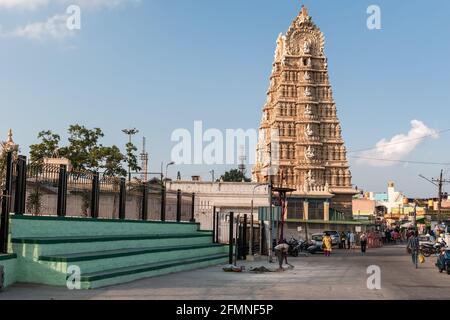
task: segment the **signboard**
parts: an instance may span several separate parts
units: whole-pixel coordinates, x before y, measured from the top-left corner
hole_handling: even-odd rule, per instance
[[[270,221],[270,208],[268,207],[261,207],[258,209],[258,213],[259,221]],[[272,221],[281,221],[281,211],[282,213],[281,207],[272,207],[273,215]]]
[[[362,232],[362,227],[360,226],[356,226],[355,229],[356,232],[358,233]]]

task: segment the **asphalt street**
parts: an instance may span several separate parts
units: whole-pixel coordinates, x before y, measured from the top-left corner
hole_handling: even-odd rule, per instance
[[[252,262],[243,262],[238,265],[245,265],[247,271],[242,273],[227,273],[219,266],[140,280],[130,283],[93,290],[86,291],[38,285],[16,284],[0,293],[0,300],[21,299],[52,299],[56,300],[79,299],[149,299],[206,300],[225,299],[238,300],[317,299],[386,300],[435,299],[450,299],[450,275],[439,273],[434,265],[435,257],[430,258],[416,270],[405,250],[405,246],[391,246],[370,250],[366,256],[344,250],[336,250],[330,258],[319,255],[289,259],[289,263],[293,265],[294,269],[281,272],[255,273],[248,272],[249,268],[263,266],[275,271],[277,264],[269,264],[265,258]],[[367,269],[372,266],[379,267],[381,277],[380,289],[368,288],[367,281],[370,276]]]

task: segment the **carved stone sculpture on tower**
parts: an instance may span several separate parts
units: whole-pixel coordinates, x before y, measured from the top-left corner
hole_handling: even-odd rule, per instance
[[[260,127],[260,132],[264,132],[265,142],[258,145],[257,154],[264,152],[263,146],[270,145],[270,131],[274,128],[285,129],[279,139],[283,146],[279,161],[280,168],[286,175],[285,183],[288,187],[307,192],[314,190],[334,194],[343,204],[344,208],[351,208],[352,187],[350,170],[346,155],[340,122],[336,115],[336,105],[334,101],[327,69],[328,62],[324,53],[325,41],[324,35],[314,23],[308,13],[307,9],[303,7],[300,13],[294,20],[286,33],[278,37],[273,71],[270,78],[276,85],[268,93],[268,99],[263,111],[268,113],[262,120]],[[253,179],[257,182],[263,183],[267,182],[268,177],[263,174],[264,163],[257,161],[253,169]]]

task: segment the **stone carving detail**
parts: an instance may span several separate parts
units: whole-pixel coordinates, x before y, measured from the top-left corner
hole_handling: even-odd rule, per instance
[[[308,124],[306,128],[305,133],[307,137],[311,137],[314,133],[313,129],[312,129],[310,124]]]
[[[311,80],[311,76],[309,72],[307,70],[304,75],[304,79],[307,81]]]
[[[305,158],[308,160],[310,160],[314,158],[315,157],[315,153],[314,149],[310,146],[309,146],[306,151],[305,154]]]
[[[311,97],[312,93],[311,94],[311,89],[308,87],[306,87],[304,93],[305,97]]]
[[[277,42],[277,47],[275,53],[275,62],[280,62],[284,54],[285,49],[284,51],[285,40],[283,35],[281,33],[278,37]]]
[[[304,43],[303,50],[304,54],[310,54],[311,52],[311,45],[309,41],[307,40],[305,40]]]
[[[306,105],[304,115],[307,116],[311,116],[312,114],[312,110],[310,105]]]

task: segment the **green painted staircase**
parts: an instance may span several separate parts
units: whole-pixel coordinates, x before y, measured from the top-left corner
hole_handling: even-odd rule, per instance
[[[191,223],[151,222],[48,217],[35,217],[13,216],[12,221],[11,251],[17,255],[18,267],[17,281],[60,286],[66,286],[68,279],[75,266],[80,272],[81,288],[90,289],[123,283],[143,278],[226,263],[228,259],[226,247],[212,243],[212,232],[199,231],[199,224]]]

